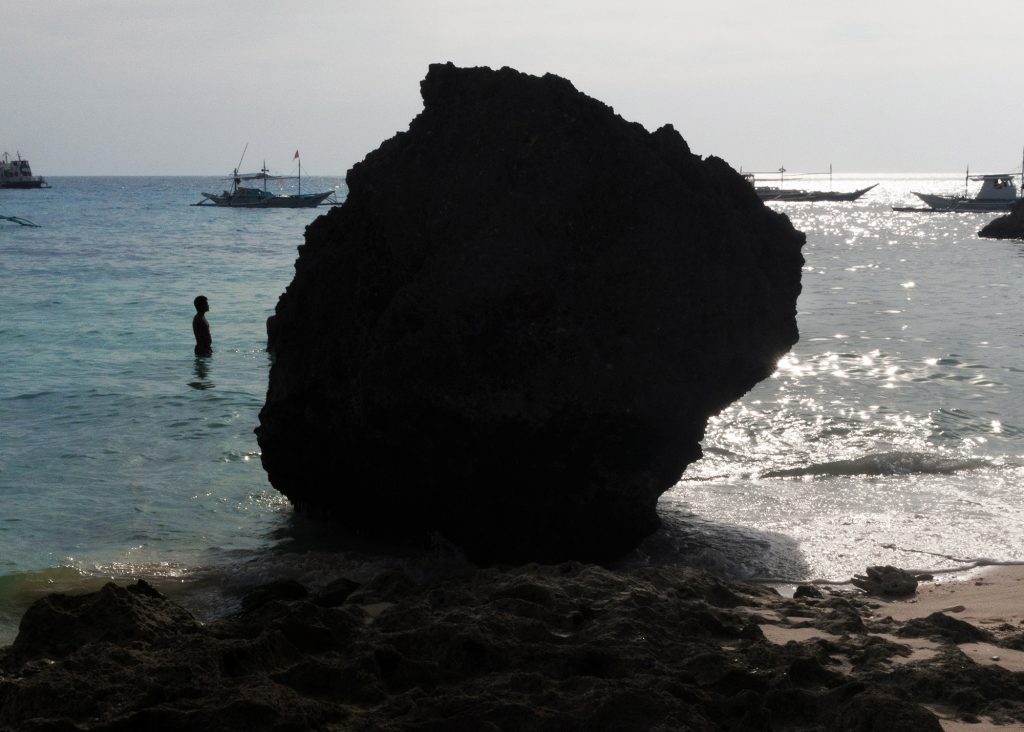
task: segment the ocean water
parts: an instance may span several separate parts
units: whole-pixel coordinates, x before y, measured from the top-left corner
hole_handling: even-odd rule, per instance
[[[315,586],[342,574],[359,578],[390,562],[425,572],[454,559],[445,546],[421,556],[367,545],[327,544],[319,527],[298,519],[265,478],[253,432],[267,385],[266,320],[291,277],[303,230],[323,209],[252,211],[193,207],[202,190],[220,190],[225,182],[212,178],[90,178],[52,178],[50,191],[0,191],[0,215],[20,216],[41,225],[31,229],[0,220],[0,575],[0,644],[11,641],[23,609],[44,592],[88,590],[108,581],[145,578],[204,618],[230,609],[246,586],[287,574]],[[957,192],[964,183],[956,174],[836,177],[836,190],[880,184],[857,203],[772,203],[808,235],[799,309],[800,341],[767,380],[710,422],[701,459],[661,499],[664,526],[622,564],[676,562],[709,568],[727,576],[785,582],[819,579],[841,582],[873,563],[954,572],[984,561],[1024,561],[1024,324],[1021,319],[1024,242],[980,240],[975,232],[995,214],[929,214],[894,212],[891,207],[915,204],[910,191]],[[192,356],[192,298],[208,295],[215,354],[208,361]],[[345,189],[343,178],[310,178],[304,190]]]

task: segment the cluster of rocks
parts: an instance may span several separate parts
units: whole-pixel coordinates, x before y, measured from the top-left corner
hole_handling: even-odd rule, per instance
[[[633,548],[658,527],[657,500],[698,456],[707,420],[772,373],[779,358],[797,341],[796,302],[800,292],[803,238],[786,217],[763,206],[750,185],[720,158],[695,156],[671,125],[649,132],[556,76],[436,64],[421,84],[424,109],[409,126],[350,169],[346,202],[308,226],[292,280],[268,324],[268,346],[274,357],[257,434],[268,479],[302,512],[331,518],[348,531],[405,540],[437,532],[480,562],[609,560]]]
[[[1007,239],[1024,239],[1024,201],[1020,201],[1013,206],[1007,214],[995,218],[980,230],[978,235],[981,237]]]
[[[727,584],[695,569],[653,568],[623,572],[580,563],[500,569],[469,569],[421,584],[394,570],[363,584],[342,579],[314,593],[287,579],[251,591],[236,614],[204,625],[143,581],[127,587],[112,584],[85,596],[53,595],[36,602],[26,614],[14,645],[0,651],[0,730],[7,732],[108,732],[140,729],[293,732],[312,730],[872,730],[919,732],[942,729],[931,707],[970,722],[984,716],[1003,723],[1024,721],[1024,678],[997,666],[974,665],[956,644],[978,639],[1016,649],[1024,645],[1021,628],[980,629],[944,613],[900,624],[885,615],[885,605],[860,594],[805,588],[790,600],[761,585]],[[934,648],[927,658],[916,658],[923,638]]]

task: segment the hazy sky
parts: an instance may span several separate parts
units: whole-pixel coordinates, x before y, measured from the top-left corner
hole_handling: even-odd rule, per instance
[[[246,168],[257,168],[263,159],[277,173],[290,170],[295,149],[301,150],[304,174],[340,174],[410,122],[422,107],[418,86],[430,63],[451,61],[460,66],[508,66],[533,74],[554,73],[649,129],[673,123],[698,155],[718,155],[739,169],[796,171],[881,172],[991,172],[1019,169],[1024,145],[1024,103],[1017,82],[1024,55],[1024,0],[903,0],[373,0],[0,0],[0,149],[29,157],[36,174],[224,174],[235,166],[247,142]]]

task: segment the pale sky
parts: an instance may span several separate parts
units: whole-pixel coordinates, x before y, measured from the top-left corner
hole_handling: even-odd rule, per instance
[[[301,151],[304,175],[339,175],[400,130],[423,108],[418,87],[430,63],[451,61],[459,66],[511,67],[532,74],[555,73],[649,130],[671,122],[699,156],[718,155],[738,169],[806,171],[881,172],[1005,172],[1020,168],[1024,143],[1024,100],[1017,85],[1024,54],[1024,0],[904,0],[351,0],[0,0],[0,152],[22,152],[38,175],[218,175],[230,172],[248,143],[244,169],[256,169],[264,159],[274,172],[288,172],[296,149]]]

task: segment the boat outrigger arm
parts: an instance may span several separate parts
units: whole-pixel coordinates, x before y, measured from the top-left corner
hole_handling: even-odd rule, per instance
[[[41,228],[41,226],[21,217],[0,215],[0,220],[4,220],[13,222],[22,226],[37,228]]]

